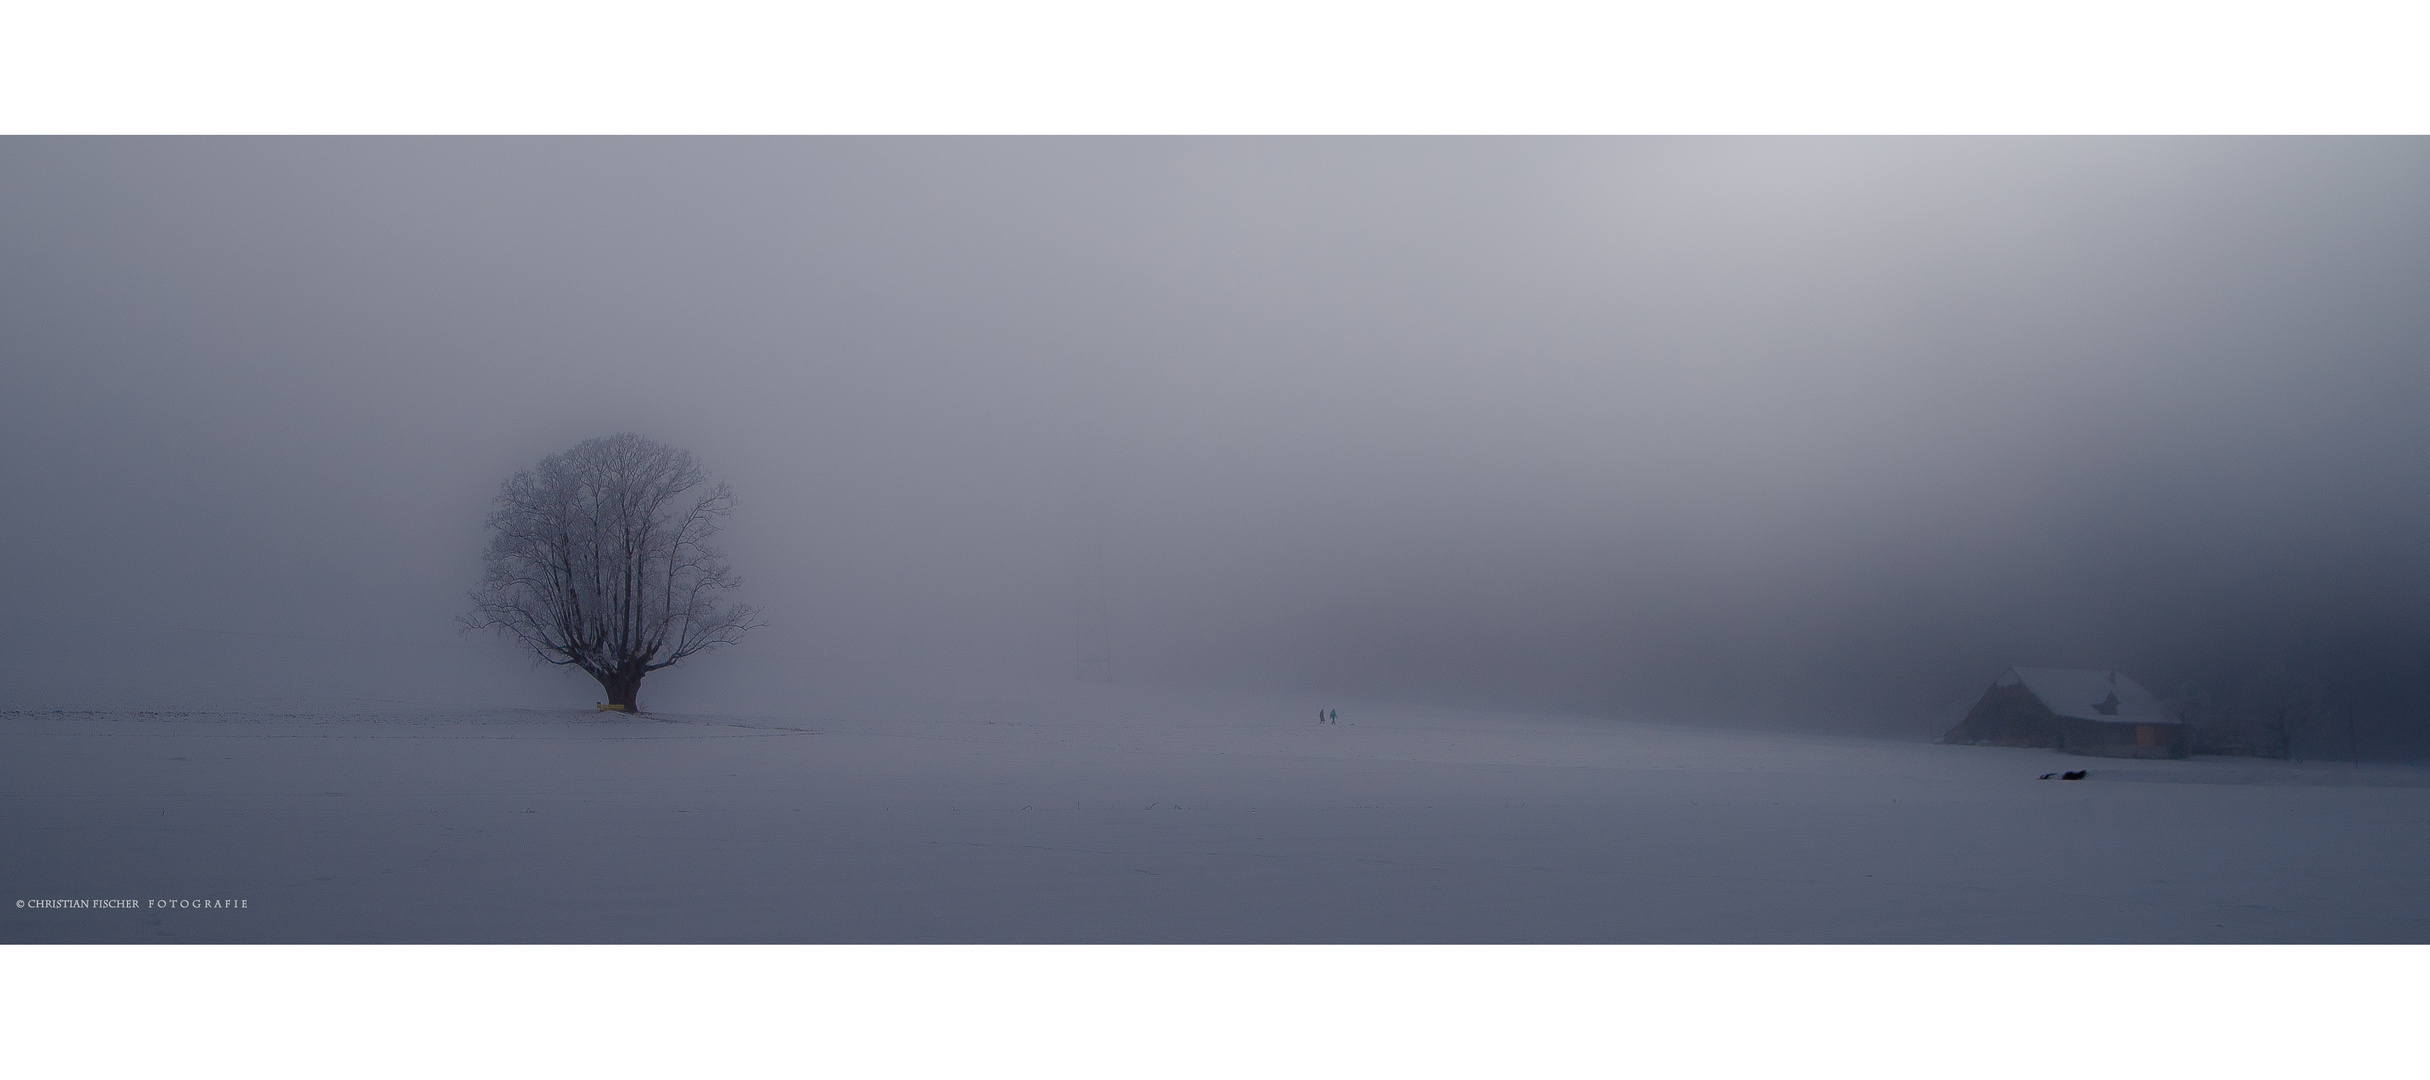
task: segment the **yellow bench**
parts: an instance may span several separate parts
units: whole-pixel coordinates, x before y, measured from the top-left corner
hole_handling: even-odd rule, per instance
[[[597,711],[627,711],[627,707],[621,704],[597,703],[596,707]]]

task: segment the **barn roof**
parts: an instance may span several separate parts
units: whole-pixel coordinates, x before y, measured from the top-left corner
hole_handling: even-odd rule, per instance
[[[1996,685],[2012,685],[2019,682],[2057,716],[2100,722],[2148,724],[2180,722],[2152,693],[2128,677],[2114,671],[2031,668],[2011,668]]]

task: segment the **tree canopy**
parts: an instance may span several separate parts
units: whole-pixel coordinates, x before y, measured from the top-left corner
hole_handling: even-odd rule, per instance
[[[486,575],[472,595],[475,607],[463,620],[467,629],[496,631],[532,650],[545,663],[577,667],[597,680],[613,704],[638,712],[638,687],[644,676],[715,646],[734,643],[759,624],[757,609],[724,599],[740,583],[710,541],[733,511],[733,493],[724,482],[710,483],[689,453],[628,432],[584,442],[504,481],[486,523],[493,536],[485,555]]]

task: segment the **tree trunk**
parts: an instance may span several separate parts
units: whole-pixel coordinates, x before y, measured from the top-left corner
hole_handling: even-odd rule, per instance
[[[608,704],[622,706],[627,713],[639,713],[638,700],[638,690],[641,680],[641,676],[617,674],[608,676],[595,676],[608,698]]]

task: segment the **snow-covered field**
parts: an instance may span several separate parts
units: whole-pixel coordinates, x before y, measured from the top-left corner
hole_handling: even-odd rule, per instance
[[[1337,703],[1339,724],[1316,725],[1317,701],[1080,687],[828,700],[794,714],[617,716],[574,710],[0,711],[0,941],[30,942],[2430,942],[2430,769],[2247,761],[2115,762],[2034,751]],[[135,909],[20,907],[15,901],[137,900]],[[2085,782],[2037,781],[2042,772],[2082,767]],[[155,907],[205,899],[243,907]]]

